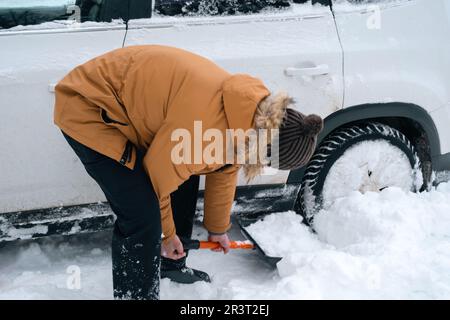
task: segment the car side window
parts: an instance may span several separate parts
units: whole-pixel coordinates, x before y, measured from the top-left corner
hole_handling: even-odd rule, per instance
[[[167,16],[181,15],[190,16],[204,16],[229,15],[256,13],[269,8],[284,8],[288,7],[293,3],[303,3],[310,2],[310,0],[155,0],[155,12],[160,15]]]
[[[84,22],[88,21],[99,22],[109,22],[113,19],[127,19],[128,11],[128,0],[19,0],[0,0],[0,30],[21,26],[39,25],[48,22],[61,22],[69,20],[74,20],[78,22]]]

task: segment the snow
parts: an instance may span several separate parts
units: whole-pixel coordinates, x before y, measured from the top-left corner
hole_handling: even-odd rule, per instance
[[[212,277],[212,284],[198,283],[191,285],[174,284],[166,279],[161,280],[161,299],[174,299],[358,299],[450,299],[450,183],[445,183],[429,192],[418,194],[403,191],[399,188],[389,188],[380,193],[370,192],[363,194],[356,192],[337,200],[328,208],[317,213],[314,226],[317,233],[313,233],[301,223],[301,217],[293,212],[275,213],[247,229],[269,255],[283,257],[274,271],[265,265],[256,251],[236,250],[227,255],[206,251],[192,251],[188,260],[191,266],[208,272]],[[112,290],[110,252],[110,231],[95,234],[48,238],[7,243],[0,250],[0,299],[110,299]],[[80,289],[69,289],[68,283],[74,269],[80,271]],[[198,227],[195,231],[195,238],[206,239],[205,231]],[[236,240],[243,240],[235,226],[230,236]]]
[[[404,151],[386,140],[380,139],[363,141],[355,144],[347,149],[331,166],[324,182],[321,196],[321,203],[322,207],[327,208],[337,200],[349,194],[354,191],[366,192],[383,190],[387,187],[397,187],[405,191],[415,190],[419,190],[423,183],[423,176],[421,170],[419,170],[419,160],[416,155],[414,169],[411,165],[410,161]],[[315,212],[317,207],[316,196],[308,184],[316,182],[307,180],[304,196],[305,206],[309,212]],[[386,126],[381,126],[383,135],[388,136],[393,135],[394,131],[390,128]]]
[[[82,29],[85,30],[91,30],[109,28],[120,27],[126,25],[122,19],[113,19],[112,22],[93,22],[95,21],[78,22],[74,20],[58,20],[46,22],[40,24],[34,25],[20,25],[1,31],[4,32],[28,31],[47,30],[63,30],[67,31],[70,30],[74,31]]]
[[[363,194],[355,192],[345,198],[339,199],[327,209],[319,212],[314,221],[315,235],[304,225],[300,224],[301,218],[292,212],[279,213],[251,226],[247,230],[263,248],[269,256],[282,256],[283,260],[278,265],[279,280],[273,287],[273,297],[280,296],[287,298],[353,298],[376,299],[450,299],[450,184],[447,183],[428,193],[417,194],[403,191],[398,188],[389,188],[380,193],[370,192]]]
[[[0,262],[0,299],[112,299],[112,283],[110,253],[111,232],[107,231],[94,234],[88,234],[65,237],[50,237],[32,241],[24,241],[4,244],[0,251],[2,258]],[[235,250],[229,254],[225,255],[207,250],[197,251],[192,251],[188,260],[191,266],[209,272],[213,280],[213,284],[198,283],[191,285],[181,285],[172,283],[166,279],[161,280],[161,299],[223,299],[233,297],[234,286],[229,286],[230,279],[250,279],[257,282],[262,282],[276,273],[263,264],[255,251],[250,250]],[[70,271],[79,268],[81,277],[80,289],[69,289],[67,284],[72,273]],[[196,238],[206,239],[206,232],[198,227],[195,231]],[[236,229],[231,232],[234,239],[238,239],[239,235]]]
[[[310,234],[310,230],[301,224],[302,220],[301,216],[292,211],[287,212],[278,213],[267,216],[265,219],[246,228],[246,229],[268,256],[275,257],[284,257],[294,251],[300,251],[304,252],[310,250],[315,250],[320,248],[315,239],[309,238]],[[302,239],[305,241],[299,241],[296,239]]]
[[[413,172],[409,160],[404,152],[387,141],[381,140],[374,141],[364,141],[357,144],[348,149],[331,167],[324,184],[323,191],[323,204],[326,208],[337,199],[348,194],[354,190],[360,190],[361,192],[381,190],[387,186],[395,186],[407,191],[411,190],[413,186]],[[367,172],[371,172],[370,177]]]

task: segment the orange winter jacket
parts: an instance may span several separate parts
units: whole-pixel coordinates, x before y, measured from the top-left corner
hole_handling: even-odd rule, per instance
[[[187,129],[194,138],[194,121],[201,121],[203,132],[211,127],[225,132],[226,128],[247,130],[253,126],[253,119],[257,104],[270,93],[260,80],[244,75],[232,75],[207,59],[186,51],[170,47],[149,45],[123,48],[105,54],[77,67],[57,84],[54,121],[64,132],[79,142],[133,169],[136,161],[136,150],[132,149],[129,157],[123,158],[128,140],[145,152],[144,164],[160,203],[162,227],[165,239],[172,238],[176,233],[171,210],[170,194],[192,175],[206,174],[204,217],[204,227],[212,233],[223,233],[229,229],[231,208],[234,197],[239,166],[234,165],[223,168],[223,164],[208,164],[204,162],[175,164],[171,158],[172,148],[180,142],[172,140],[171,136],[175,129]]]

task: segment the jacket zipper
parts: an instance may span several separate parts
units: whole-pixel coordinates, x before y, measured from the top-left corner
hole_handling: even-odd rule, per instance
[[[128,140],[123,154],[120,160],[120,164],[125,165],[126,165],[126,163],[130,162],[132,157],[132,148],[133,146],[131,142],[129,141]]]

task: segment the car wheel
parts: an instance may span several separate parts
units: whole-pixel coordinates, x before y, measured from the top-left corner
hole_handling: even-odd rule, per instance
[[[407,191],[417,191],[423,183],[418,154],[413,145],[403,133],[389,126],[378,123],[368,123],[341,128],[334,132],[321,143],[307,166],[296,202],[295,210],[303,216],[306,224],[311,225],[315,214],[320,210],[329,208],[337,199],[347,196],[353,192],[358,191],[362,193],[371,192],[379,192],[390,187],[397,187]]]

